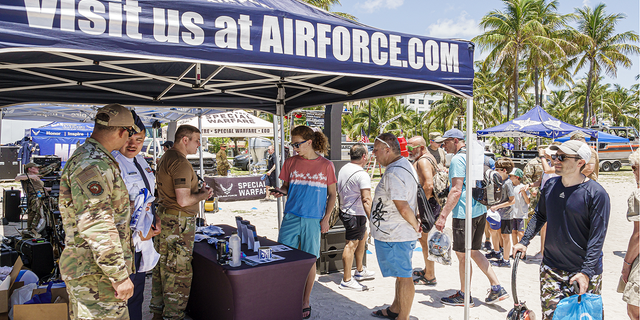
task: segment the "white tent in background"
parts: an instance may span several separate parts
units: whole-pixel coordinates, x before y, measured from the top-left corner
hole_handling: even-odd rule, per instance
[[[256,137],[273,136],[273,124],[269,122],[254,116],[242,110],[232,110],[234,111],[223,112],[214,114],[210,114],[202,117],[202,137],[239,137],[243,138]],[[198,118],[194,117],[189,119],[178,121],[178,125],[188,124],[193,126],[198,127]]]

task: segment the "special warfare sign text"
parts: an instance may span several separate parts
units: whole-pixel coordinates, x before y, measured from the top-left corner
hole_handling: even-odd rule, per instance
[[[223,49],[251,51],[324,59],[331,58],[341,61],[422,70],[459,73],[458,44],[448,42],[405,37],[373,30],[367,30],[268,15],[254,16],[245,14],[212,16],[213,27],[199,12],[168,9],[157,7],[140,6],[136,0],[24,0],[26,14],[29,27],[45,29],[57,29],[68,32],[80,32],[93,36],[125,37],[130,39],[147,41],[152,38],[156,43],[182,43],[192,46],[214,46]],[[266,7],[257,0],[238,1]],[[164,1],[155,1],[154,5],[168,3]]]

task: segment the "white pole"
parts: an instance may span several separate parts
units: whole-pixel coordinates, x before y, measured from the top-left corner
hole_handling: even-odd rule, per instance
[[[472,141],[471,136],[473,133],[473,98],[467,98],[466,133],[467,148],[466,157],[466,169],[465,178],[467,182],[466,191],[465,233],[465,280],[464,313],[464,319],[469,320],[470,300],[471,260],[471,245],[472,239],[471,235],[472,225],[472,201],[472,182],[471,177],[472,159],[474,143]]]
[[[199,148],[199,153],[200,177],[202,178],[204,177],[203,158],[203,150],[202,145]],[[201,133],[202,131],[202,109],[199,109],[198,120],[198,128]],[[205,201],[201,201],[199,205],[199,216],[204,219],[204,205]],[[201,144],[202,144],[202,140],[203,138],[201,134],[200,140]],[[221,159],[217,159],[218,162]],[[223,160],[226,161],[226,159]]]
[[[276,187],[278,188],[281,186],[279,178],[281,165],[282,165],[280,158],[280,149],[278,143],[278,124],[277,115],[273,115],[273,124],[274,140],[273,144],[274,150],[274,156],[275,172],[271,174],[275,174]],[[280,229],[280,225],[283,217],[283,214],[281,198],[277,198],[278,218],[278,229]]]

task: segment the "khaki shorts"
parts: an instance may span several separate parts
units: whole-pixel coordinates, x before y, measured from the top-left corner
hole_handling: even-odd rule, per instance
[[[639,306],[640,302],[640,269],[639,256],[634,261],[632,265],[628,280],[624,288],[623,295],[623,301],[630,305]],[[622,279],[619,280],[622,281]]]

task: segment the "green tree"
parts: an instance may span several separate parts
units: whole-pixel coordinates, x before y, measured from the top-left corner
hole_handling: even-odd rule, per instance
[[[586,89],[584,101],[582,125],[587,127],[587,120],[591,114],[591,101],[593,81],[599,77],[602,71],[611,76],[616,77],[618,64],[626,68],[631,68],[632,62],[627,55],[640,53],[639,47],[628,42],[638,42],[638,34],[632,31],[616,33],[615,28],[618,22],[627,16],[623,14],[607,14],[605,10],[606,4],[599,4],[593,9],[587,6],[576,10],[575,14],[571,16],[578,24],[577,32],[575,36],[575,41],[580,48],[580,53],[570,61],[570,65],[575,65],[575,74],[584,67],[588,67]]]

